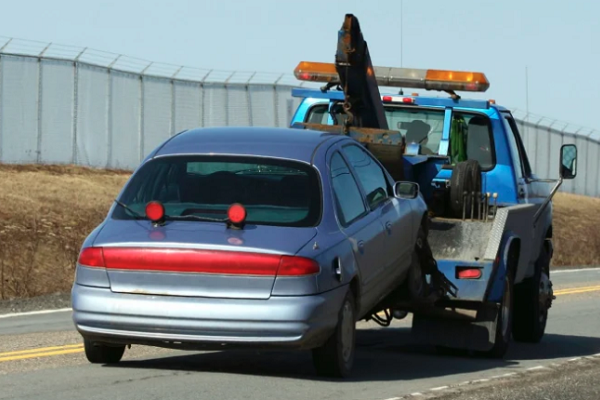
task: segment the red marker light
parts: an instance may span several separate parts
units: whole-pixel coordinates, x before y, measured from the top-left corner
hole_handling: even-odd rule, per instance
[[[482,274],[482,272],[480,268],[459,267],[456,272],[457,274],[457,278],[460,279],[477,279],[481,278]]]
[[[382,102],[390,102],[392,101],[392,97],[390,96],[383,96],[382,100],[384,101]]]
[[[228,217],[230,221],[234,224],[239,224],[243,223],[246,218],[247,214],[246,210],[243,206],[243,205],[237,203],[232,205],[231,205],[229,209],[228,210]]]
[[[160,202],[156,201],[152,201],[147,204],[145,211],[146,215],[151,221],[156,222],[161,221],[165,215],[165,211],[164,207]]]
[[[410,103],[410,104],[414,103],[414,99],[412,98],[404,98],[402,99],[403,103]]]

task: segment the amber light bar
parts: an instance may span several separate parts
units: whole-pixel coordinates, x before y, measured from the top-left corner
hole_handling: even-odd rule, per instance
[[[379,67],[374,67],[375,76],[379,86],[410,88],[417,88],[431,90],[453,90],[475,92],[484,92],[489,88],[490,84],[484,73],[446,70],[420,69]],[[329,83],[340,81],[334,63],[308,62],[302,60],[294,70],[294,74],[298,80]]]

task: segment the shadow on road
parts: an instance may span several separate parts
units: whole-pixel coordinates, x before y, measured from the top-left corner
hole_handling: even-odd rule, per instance
[[[442,356],[437,354],[433,348],[427,346],[415,345],[409,328],[388,328],[357,331],[357,349],[353,373],[349,381],[404,381],[483,371],[500,367],[515,366],[521,361],[534,360],[546,360],[595,354],[600,352],[600,338],[547,334],[540,344],[513,343],[505,360],[495,360],[477,356]],[[213,372],[320,380],[314,372],[310,352],[269,351],[267,352],[231,350],[226,352],[184,353],[180,356],[143,360],[124,360],[113,367],[120,368],[132,368],[170,370],[192,372]]]

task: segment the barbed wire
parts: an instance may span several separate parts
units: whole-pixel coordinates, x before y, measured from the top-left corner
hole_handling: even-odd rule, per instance
[[[120,71],[144,75],[209,83],[262,84],[293,86],[311,88],[321,86],[317,83],[298,81],[292,73],[283,73],[251,71],[206,69],[152,61],[97,49],[2,36],[0,34],[0,53],[8,55],[17,55],[79,62]],[[551,129],[561,132],[588,137],[593,139],[600,140],[600,131],[593,129],[527,112],[518,108],[506,107],[511,110],[515,118],[537,127]]]
[[[559,132],[571,134],[577,136],[587,137],[591,139],[600,140],[600,132],[596,129],[575,124],[550,118],[540,115],[522,110],[518,108],[510,108],[512,113],[515,118],[533,126],[543,129],[550,129]]]
[[[202,82],[228,83],[288,85],[312,87],[310,83],[298,81],[292,73],[282,73],[255,71],[225,70],[206,69],[152,61],[110,52],[83,47],[0,36],[0,53],[8,55],[17,55],[78,62],[120,71],[140,74],[146,76],[153,76]]]

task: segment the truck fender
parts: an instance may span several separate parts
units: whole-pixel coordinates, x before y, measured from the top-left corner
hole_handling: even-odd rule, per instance
[[[520,251],[520,239],[513,231],[507,231],[503,236],[502,242],[495,261],[486,298],[489,301],[494,302],[498,302],[501,300],[504,290],[505,279],[506,275],[509,271],[509,253],[512,246],[518,246],[516,251]],[[517,274],[515,270],[509,272],[514,276]],[[518,266],[513,266],[513,268],[517,268]]]

